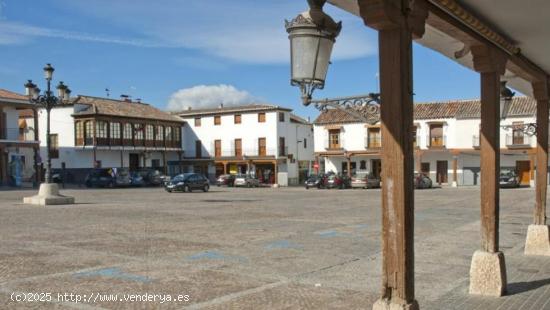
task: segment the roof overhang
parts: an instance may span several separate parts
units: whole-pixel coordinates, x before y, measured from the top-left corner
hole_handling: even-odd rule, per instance
[[[529,2],[509,0],[493,1],[484,1],[466,0],[458,1],[428,0],[429,17],[426,22],[426,30],[424,36],[416,41],[420,44],[431,49],[439,52],[454,61],[466,67],[473,69],[472,56],[468,51],[470,46],[478,44],[487,44],[495,47],[506,53],[509,59],[504,77],[510,86],[529,96],[533,95],[532,82],[546,79],[550,71],[550,45],[547,38],[550,37],[550,18],[546,12],[550,12],[550,2],[546,1]],[[332,4],[356,16],[360,16],[358,0],[327,0]]]

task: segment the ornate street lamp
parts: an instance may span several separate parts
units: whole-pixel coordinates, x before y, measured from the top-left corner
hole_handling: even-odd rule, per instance
[[[51,176],[51,159],[50,154],[51,150],[50,127],[50,110],[59,103],[68,100],[67,93],[68,87],[63,82],[59,82],[58,86],[56,87],[58,91],[58,97],[54,96],[51,87],[51,83],[55,69],[48,63],[44,68],[44,75],[47,82],[47,89],[41,96],[40,89],[30,80],[24,85],[26,89],[26,94],[30,97],[30,102],[44,107],[47,113],[46,141],[47,147],[47,162],[45,176],[45,183],[50,184],[52,179]]]
[[[342,28],[342,22],[337,23],[322,10],[326,0],[308,0],[309,10],[300,14],[290,21],[285,21],[286,30],[289,34],[291,58],[291,86],[300,86],[302,102],[306,107],[312,103],[318,110],[322,111],[332,108],[339,109],[368,123],[376,123],[380,120],[379,107],[379,94],[372,93],[365,95],[317,100],[312,100],[312,95],[315,89],[323,89],[330,61],[333,45]]]
[[[339,34],[342,27],[341,22],[336,23],[333,19],[322,10],[326,0],[308,0],[310,10],[300,14],[291,21],[285,21],[286,30],[289,34],[291,53],[291,85],[300,87],[303,104],[307,106],[311,103],[312,94],[315,89],[323,89],[329,64],[333,46],[336,38]]]
[[[51,83],[55,69],[48,63],[44,68],[44,75],[47,82],[47,86],[46,90],[42,95],[39,88],[30,80],[24,85],[26,90],[25,92],[31,103],[42,106],[47,112],[46,138],[47,150],[47,162],[45,176],[45,183],[41,183],[38,195],[23,198],[24,203],[39,205],[66,204],[74,204],[74,197],[63,196],[59,194],[59,189],[56,183],[52,183],[51,166],[51,159],[50,155],[51,151],[50,118],[51,109],[61,102],[67,101],[70,91],[66,85],[61,82],[57,85],[58,94],[57,98],[52,92]]]

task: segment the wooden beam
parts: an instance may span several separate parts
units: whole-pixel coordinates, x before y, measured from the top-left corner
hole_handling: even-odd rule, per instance
[[[494,253],[499,251],[499,182],[500,160],[499,134],[500,132],[500,76],[504,73],[506,60],[505,56],[497,50],[493,48],[485,46],[476,46],[472,48],[474,64],[474,69],[481,74],[481,139],[480,143],[481,149],[480,164],[481,172],[481,237],[482,249],[487,252]]]
[[[382,248],[383,271],[382,296],[374,305],[375,309],[387,309],[395,307],[411,309],[418,309],[414,291],[414,199],[413,174],[414,170],[413,147],[413,140],[410,130],[413,126],[412,47],[412,37],[422,37],[424,30],[424,24],[428,14],[425,1],[359,0],[360,14],[366,25],[379,30],[379,54],[381,101],[381,124],[383,140],[382,145],[382,231],[383,243]]]
[[[548,154],[549,106],[549,101],[548,84],[545,80],[544,82],[533,83],[533,91],[535,98],[537,101],[537,113],[536,117],[537,129],[536,167],[536,201],[534,215],[534,225],[546,225],[546,209],[547,187],[548,180],[547,176],[548,172]]]

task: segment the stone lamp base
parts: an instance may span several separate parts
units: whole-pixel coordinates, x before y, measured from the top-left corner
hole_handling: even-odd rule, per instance
[[[529,225],[526,239],[524,255],[537,255],[550,256],[550,230],[548,225]]]
[[[41,183],[38,195],[23,198],[23,202],[26,204],[39,205],[41,206],[52,205],[75,204],[75,197],[64,196],[59,194],[59,189],[58,184],[54,183]]]
[[[473,255],[470,273],[470,279],[469,294],[498,297],[503,296],[506,292],[507,281],[506,276],[506,269],[504,255],[502,252],[496,252],[494,253],[478,250]]]

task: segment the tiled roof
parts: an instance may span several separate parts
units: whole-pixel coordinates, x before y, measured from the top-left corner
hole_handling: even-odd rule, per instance
[[[480,110],[481,104],[479,99],[473,100],[445,101],[440,102],[418,103],[414,104],[414,120],[455,118],[459,119],[480,118]],[[514,97],[506,113],[506,117],[536,116],[536,100],[530,97]],[[318,125],[325,124],[350,123],[359,123],[364,122],[359,118],[343,111],[335,109],[330,109],[321,113],[313,123]]]
[[[274,105],[266,104],[248,104],[250,105],[232,106],[221,107],[215,108],[197,109],[193,109],[185,110],[181,111],[171,112],[171,114],[178,115],[182,117],[193,116],[198,116],[218,114],[247,113],[245,112],[271,111],[275,110],[288,111],[293,111],[290,109]]]
[[[3,89],[0,89],[0,98],[14,99],[17,100],[23,100],[27,101],[28,99],[28,97],[20,94]]]
[[[146,103],[130,102],[105,98],[79,95],[71,104],[82,104],[89,105],[89,108],[83,111],[72,114],[76,116],[93,115],[104,115],[146,119],[179,122],[183,122],[180,118],[158,109]]]

